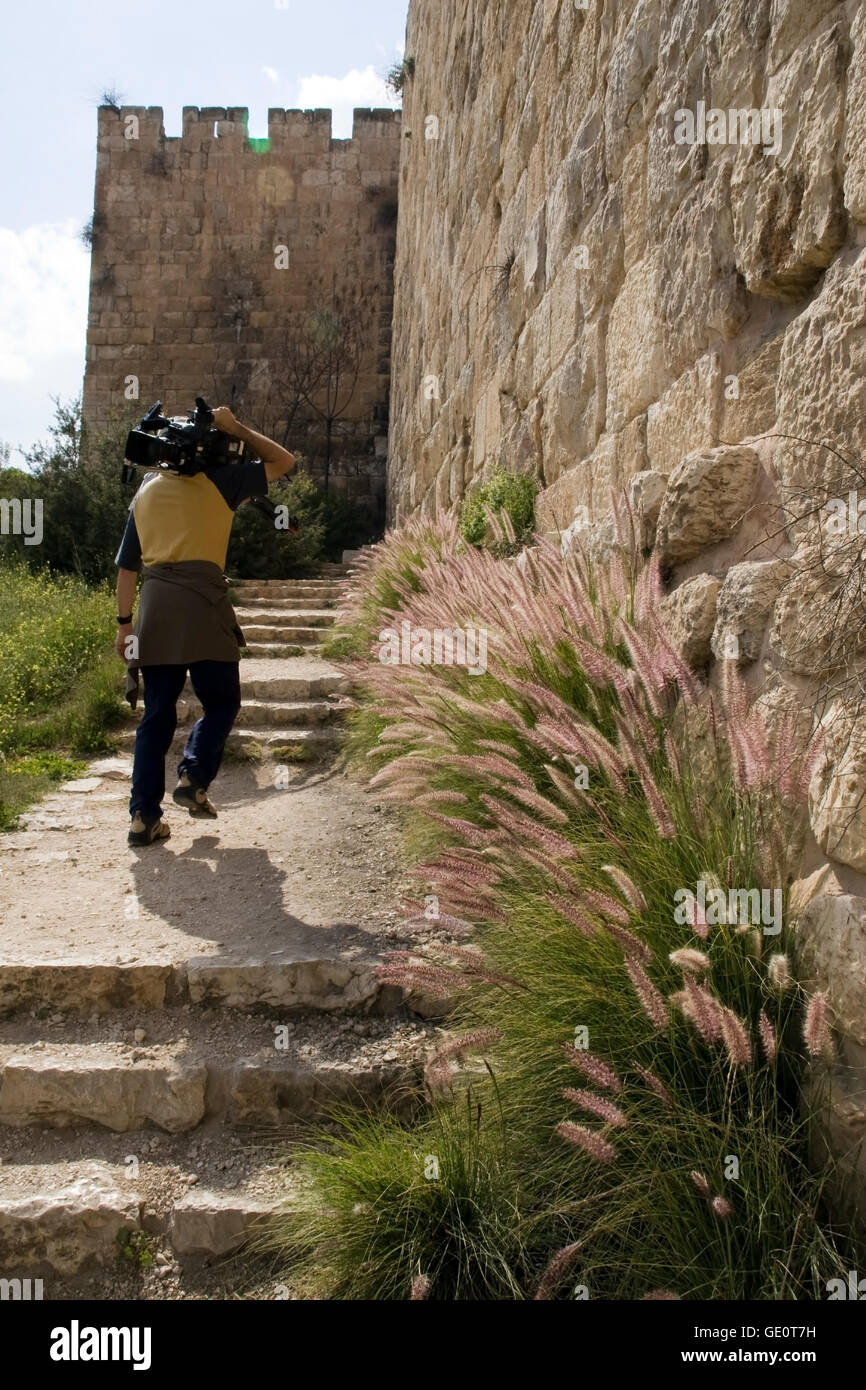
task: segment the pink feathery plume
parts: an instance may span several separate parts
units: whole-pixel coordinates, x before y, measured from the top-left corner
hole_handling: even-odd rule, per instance
[[[762,1009],[759,1016],[759,1036],[766,1061],[771,1064],[775,1061],[777,1051],[777,1041],[775,1031],[765,1011]]]
[[[619,1128],[626,1128],[629,1122],[621,1109],[612,1102],[591,1092],[584,1089],[564,1088],[562,1093],[565,1098],[609,1124]]]
[[[569,1062],[597,1085],[615,1093],[621,1092],[621,1084],[614,1070],[593,1054],[567,1043],[562,1045]]]
[[[735,1066],[746,1065],[752,1063],[752,1052],[747,1033],[743,1024],[734,1011],[727,1007],[723,1007],[721,1011],[721,1024],[723,1038],[731,1065]]]
[[[713,1197],[711,1204],[712,1211],[721,1219],[727,1219],[732,1213],[733,1209],[731,1203],[722,1196],[718,1195]]]
[[[574,1264],[582,1245],[576,1242],[565,1246],[553,1256],[542,1274],[534,1300],[551,1300]]]
[[[650,1292],[642,1297],[641,1301],[681,1301],[680,1296],[668,1290],[658,1289]]]
[[[714,996],[700,986],[690,977],[685,977],[683,990],[671,996],[672,1001],[678,1005],[687,1019],[695,1026],[705,1041],[714,1042],[722,1037],[721,1006]]]
[[[697,1170],[692,1170],[690,1176],[693,1183],[702,1196],[709,1200],[711,1195],[711,1188],[705,1176]]]
[[[656,1075],[650,1070],[634,1062],[632,1064],[635,1070],[663,1104],[669,1108],[673,1108],[673,1101],[667,1089]]]
[[[789,961],[786,955],[778,953],[771,956],[768,963],[768,975],[775,988],[781,991],[787,990],[792,983],[792,978]]]
[[[626,958],[626,968],[645,1013],[655,1028],[660,1029],[667,1027],[669,1020],[668,1008],[662,996],[641,966],[633,958]]]
[[[556,1125],[556,1133],[568,1142],[581,1149],[591,1157],[602,1163],[609,1163],[615,1158],[615,1150],[611,1144],[601,1138],[598,1134],[582,1125],[578,1125],[568,1121],[563,1121]]]
[[[668,959],[675,965],[682,969],[691,973],[700,973],[710,968],[710,959],[703,952],[690,948],[680,948],[670,953]]]
[[[606,873],[613,881],[636,913],[645,913],[647,909],[647,904],[643,895],[629,876],[621,869],[610,864],[602,866],[602,872]]]
[[[604,928],[618,943],[627,957],[631,958],[638,957],[647,965],[652,959],[652,953],[645,943],[626,928],[609,921],[604,923]]]
[[[821,991],[815,991],[809,1000],[804,1026],[804,1040],[809,1054],[816,1058],[826,1054],[831,1044],[831,1037],[828,1019],[828,1006],[827,995]]]
[[[425,1078],[431,1089],[442,1089],[449,1085],[454,1074],[449,1064],[454,1058],[461,1057],[466,1051],[475,1051],[499,1040],[502,1035],[500,1029],[490,1028],[477,1030],[446,1043],[430,1056],[425,1067]]]
[[[579,905],[557,894],[548,894],[548,900],[558,913],[581,932],[585,937],[590,938],[597,934],[597,929],[590,919],[582,910]]]
[[[419,1274],[412,1280],[410,1296],[410,1300],[426,1300],[429,1294],[431,1285],[428,1277],[423,1274]]]
[[[590,888],[583,888],[582,896],[591,909],[600,916],[626,925],[631,921],[629,912],[619,901],[604,893]]]
[[[559,807],[535,790],[528,790],[518,786],[513,786],[505,789],[508,794],[525,806],[543,816],[560,824],[568,824],[571,818]]]

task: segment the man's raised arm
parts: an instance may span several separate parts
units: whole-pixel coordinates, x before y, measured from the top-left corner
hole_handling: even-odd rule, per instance
[[[228,407],[220,406],[213,410],[214,425],[222,431],[247,443],[252,451],[264,462],[267,479],[269,483],[289,473],[296,463],[295,456],[267,437],[241,424],[237,421]]]

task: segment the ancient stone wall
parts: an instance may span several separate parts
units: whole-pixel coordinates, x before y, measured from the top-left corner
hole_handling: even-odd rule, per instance
[[[494,466],[536,473],[544,489],[536,513],[542,532],[609,544],[611,493],[630,496],[647,550],[656,545],[667,587],[665,611],[686,655],[716,683],[732,661],[772,713],[788,709],[824,726],[827,739],[808,788],[812,833],[794,899],[799,912],[793,931],[803,981],[827,989],[839,1039],[838,1063],[830,1073],[833,1145],[866,1172],[866,939],[866,721],[864,717],[862,570],[859,512],[866,425],[866,10],[853,0],[486,0],[411,0],[397,248],[389,465],[390,517],[442,512]]]
[[[397,171],[400,145],[400,115],[389,110],[355,111],[352,139],[332,140],[330,111],[270,110],[267,140],[248,139],[246,108],[184,108],[182,136],[165,137],[162,108],[101,107],[99,123],[84,413],[96,428],[117,414],[160,399],[171,413],[185,412],[197,394],[233,406],[244,420],[305,453],[318,476],[324,471],[327,428],[305,404],[299,387],[323,375],[316,398],[323,406],[329,389],[341,415],[332,428],[330,482],[358,503],[383,508]],[[309,337],[308,311],[338,314],[349,326],[350,347],[332,354],[332,369],[323,368]]]

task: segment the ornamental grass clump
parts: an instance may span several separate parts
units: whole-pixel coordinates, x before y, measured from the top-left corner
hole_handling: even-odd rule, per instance
[[[833,1023],[826,1000],[806,1001],[788,966],[787,898],[804,834],[803,803],[817,749],[798,742],[795,719],[753,702],[731,662],[721,695],[711,694],[682,660],[660,621],[658,566],[641,559],[628,512],[618,512],[616,545],[603,565],[540,543],[513,562],[461,546],[453,524],[413,523],[376,548],[356,588],[350,620],[361,656],[354,670],[364,690],[357,745],[376,797],[404,806],[419,895],[407,904],[433,942],[391,954],[379,971],[384,982],[451,1004],[447,1038],[427,1069],[431,1115],[412,1126],[374,1117],[301,1163],[308,1194],[286,1227],[318,1290],[331,1296],[408,1298],[419,1276],[429,1299],[571,1297],[578,1286],[592,1298],[816,1298],[851,1256],[850,1233],[834,1228],[822,1206],[822,1180],[807,1167],[809,1123],[800,1087],[808,1055],[829,1056]],[[488,634],[486,670],[474,676],[458,665],[386,663],[379,659],[382,630],[405,622],[414,630],[477,628]],[[471,1216],[454,1177],[423,1178],[423,1158],[440,1126],[486,1175],[472,1190]],[[449,1211],[432,1243],[424,1215],[433,1202]],[[351,1194],[365,1204],[360,1228],[344,1218]],[[468,1103],[477,1121],[468,1129],[458,1121]]]

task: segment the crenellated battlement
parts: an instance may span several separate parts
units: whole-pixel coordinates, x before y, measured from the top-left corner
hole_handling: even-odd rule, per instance
[[[356,108],[353,113],[353,131],[351,139],[334,141],[332,134],[332,112],[328,109],[270,108],[268,112],[268,134],[266,139],[250,139],[248,132],[248,107],[183,107],[182,135],[166,136],[163,107],[123,106],[119,108],[101,106],[98,110],[98,150],[110,154],[137,143],[138,148],[160,149],[168,156],[183,151],[194,153],[208,152],[220,145],[237,149],[239,154],[285,151],[293,147],[309,152],[312,145],[326,153],[334,142],[344,150],[355,143],[363,144],[384,139],[400,139],[401,112],[386,108]]]

